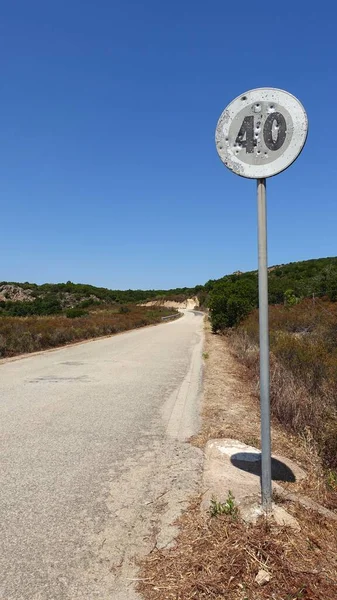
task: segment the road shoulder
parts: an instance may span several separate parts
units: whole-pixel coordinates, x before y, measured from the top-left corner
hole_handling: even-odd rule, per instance
[[[256,525],[247,524],[233,512],[212,517],[209,512],[200,511],[201,496],[193,497],[188,509],[178,523],[180,531],[174,548],[152,553],[142,564],[139,587],[143,597],[149,600],[164,600],[174,598],[181,600],[200,599],[261,600],[308,597],[321,600],[335,597],[337,565],[336,558],[337,541],[336,522],[315,509],[314,502],[323,498],[323,480],[318,459],[310,443],[310,437],[298,438],[290,434],[276,422],[272,424],[273,451],[297,463],[307,475],[299,481],[282,483],[287,496],[277,498],[277,503],[299,523],[300,529],[296,530],[260,519]],[[260,448],[260,428],[257,392],[247,369],[238,362],[231,352],[227,338],[213,335],[207,325],[204,353],[204,390],[202,427],[191,443],[203,450],[210,439],[233,438],[256,448]],[[296,500],[305,493],[310,505],[305,506]]]

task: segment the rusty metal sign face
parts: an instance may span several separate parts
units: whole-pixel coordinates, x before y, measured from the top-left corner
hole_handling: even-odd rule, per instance
[[[238,97],[228,105],[221,115],[216,128],[216,148],[222,162],[232,171],[242,177],[260,179],[270,177],[281,172],[290,166],[296,159],[303,148],[307,137],[308,127],[308,121],[306,113],[301,103],[291,94],[282,90],[270,88],[257,88],[249,91]]]

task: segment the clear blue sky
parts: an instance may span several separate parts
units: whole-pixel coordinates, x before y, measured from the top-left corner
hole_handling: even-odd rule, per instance
[[[220,113],[234,97],[254,87],[271,86],[286,89],[302,100],[309,116],[309,136],[302,155],[290,169],[268,181],[269,229],[269,264],[275,264],[337,254],[337,151],[336,8],[334,2],[289,1],[274,3],[174,0],[170,2],[114,0],[57,0],[13,0],[0,4],[1,110],[0,117],[1,279],[14,281],[57,282],[70,280],[115,288],[164,288],[195,285],[237,270],[252,270],[257,264],[255,182],[232,175],[221,163],[215,150],[214,131]]]

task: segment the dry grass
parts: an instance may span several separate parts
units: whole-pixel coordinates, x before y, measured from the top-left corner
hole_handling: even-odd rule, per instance
[[[291,308],[276,306],[270,307],[271,351],[271,407],[273,415],[290,430],[297,434],[304,434],[312,438],[326,468],[337,471],[337,306],[331,303],[306,301]],[[257,312],[253,312],[238,330],[233,330],[229,338],[231,345],[239,359],[249,368],[254,380],[258,382],[259,355],[257,342],[258,334],[258,319]]]
[[[199,502],[195,502],[179,521],[180,531],[175,548],[167,551],[156,551],[149,556],[143,566],[139,588],[147,600],[286,600],[333,600],[337,598],[337,530],[336,525],[312,512],[295,505],[288,508],[302,525],[301,533],[295,533],[288,528],[277,526],[262,520],[255,526],[247,525],[241,521],[234,521],[229,517],[221,516],[213,518],[200,513]],[[255,581],[255,577],[261,568],[270,574],[270,582],[261,587]]]
[[[100,310],[94,311],[85,316],[70,319],[65,316],[35,317],[0,317],[0,357],[9,357],[24,353],[32,352],[60,346],[77,341],[85,340],[101,336],[110,335],[132,329],[161,322],[163,316],[174,313],[174,309],[156,308],[147,308],[134,305],[129,305],[127,313],[120,313],[114,309]]]

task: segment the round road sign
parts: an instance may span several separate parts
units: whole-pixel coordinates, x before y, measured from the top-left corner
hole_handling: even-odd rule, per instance
[[[233,172],[243,177],[261,179],[273,176],[283,171],[293,163],[301,152],[306,140],[308,129],[308,122],[306,113],[301,103],[292,95],[285,91],[272,88],[257,88],[244,93],[231,102],[223,112],[218,122],[216,130],[216,147],[221,160]]]

